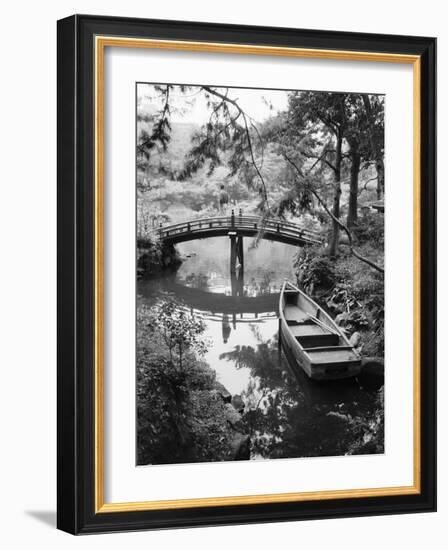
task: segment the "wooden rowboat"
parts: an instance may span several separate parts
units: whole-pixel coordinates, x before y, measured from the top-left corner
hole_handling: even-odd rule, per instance
[[[314,301],[291,283],[285,281],[280,294],[279,312],[281,340],[289,362],[294,371],[298,366],[312,379],[325,380],[345,378],[357,375],[361,369],[361,358],[342,331],[329,315]]]

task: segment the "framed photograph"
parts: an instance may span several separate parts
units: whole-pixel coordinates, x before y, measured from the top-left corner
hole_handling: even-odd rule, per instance
[[[436,506],[436,435],[435,68],[436,40],[427,38],[74,15],[58,22],[58,527],[72,534],[434,511]]]

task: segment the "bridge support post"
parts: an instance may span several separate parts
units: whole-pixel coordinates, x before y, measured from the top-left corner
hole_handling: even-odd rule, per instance
[[[237,246],[236,237],[236,236],[231,234],[230,239],[230,271],[231,275],[235,275],[236,273]]]
[[[230,271],[231,275],[237,275],[237,267],[238,269],[238,278],[242,278],[244,270],[244,257],[243,236],[230,235]]]
[[[242,274],[244,270],[244,255],[243,240],[243,236],[239,236],[237,240],[237,259],[240,265],[240,274]]]

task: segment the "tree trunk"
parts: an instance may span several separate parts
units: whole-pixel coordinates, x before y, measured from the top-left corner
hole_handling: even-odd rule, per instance
[[[349,228],[357,223],[358,215],[358,184],[360,164],[360,157],[357,146],[353,144],[351,147],[351,156],[350,179],[350,185],[349,202],[347,220],[347,225]]]
[[[340,214],[341,179],[342,149],[342,132],[339,128],[337,135],[335,164],[334,168],[335,178],[333,204],[333,216],[339,220]],[[333,218],[332,231],[328,252],[330,256],[335,256],[337,253],[339,241],[339,224]]]
[[[375,162],[377,174],[377,199],[379,200],[383,197],[384,189],[384,164],[382,156],[375,142],[373,134],[373,130],[374,122],[372,113],[372,109],[370,101],[368,94],[362,94],[364,105],[366,110],[369,128],[369,136],[371,147],[372,152],[375,159]]]
[[[179,367],[181,371],[183,366],[182,361],[183,359],[182,346],[181,344],[178,345],[179,351]]]
[[[376,162],[377,182],[377,199],[379,200],[383,198],[384,192],[384,163],[382,159],[378,159]]]

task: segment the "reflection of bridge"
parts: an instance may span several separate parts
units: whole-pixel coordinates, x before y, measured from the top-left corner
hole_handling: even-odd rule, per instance
[[[236,330],[238,323],[255,323],[277,318],[279,295],[278,293],[253,297],[243,296],[238,286],[238,282],[232,281],[232,296],[221,293],[216,293],[183,285],[172,281],[165,281],[164,286],[166,290],[175,295],[182,307],[193,313],[197,313],[207,320],[221,323],[223,341],[227,342],[232,330]]]
[[[197,310],[193,308],[185,306],[179,306],[191,314],[196,314],[208,321],[227,323],[230,327],[230,322],[235,330],[237,324],[246,323],[262,323],[266,321],[278,319],[277,313],[273,312],[268,312],[259,314],[257,313],[235,313],[231,314],[223,313],[213,313],[201,310]]]
[[[279,297],[279,293],[263,295],[255,297],[239,296],[235,295],[231,296],[221,293],[214,293],[203,290],[182,285],[173,281],[165,281],[164,286],[167,290],[175,294],[177,299],[183,302],[187,307],[204,312],[208,312],[213,315],[219,314],[236,315],[253,314],[252,320],[259,314],[270,312],[277,312],[278,308]]]

